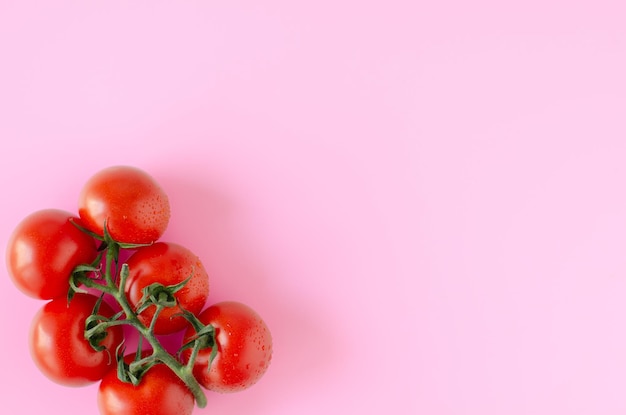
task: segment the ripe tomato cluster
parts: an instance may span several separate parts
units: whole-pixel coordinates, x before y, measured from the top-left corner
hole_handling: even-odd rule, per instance
[[[53,381],[66,386],[81,386],[100,381],[97,400],[102,415],[190,415],[195,405],[206,406],[204,389],[219,392],[232,392],[246,389],[258,381],[268,368],[272,354],[272,337],[266,324],[254,310],[241,302],[229,301],[213,304],[206,308],[209,291],[209,277],[200,259],[188,249],[176,243],[160,241],[169,223],[170,207],[167,195],[155,180],[143,170],[128,166],[114,166],[98,172],[87,181],[80,193],[77,214],[55,209],[40,210],[29,215],[17,225],[7,244],[7,263],[9,274],[16,286],[28,296],[48,301],[36,314],[31,325],[30,348],[33,360],[42,373]],[[164,347],[159,336],[182,333],[180,349],[172,354]],[[126,353],[124,325],[130,327],[137,333],[138,343],[136,350]]]

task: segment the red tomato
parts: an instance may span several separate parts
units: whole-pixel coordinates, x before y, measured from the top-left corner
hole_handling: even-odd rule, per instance
[[[174,243],[159,242],[152,245],[139,248],[127,261],[129,268],[129,275],[125,287],[125,291],[131,304],[136,308],[143,295],[143,289],[154,283],[159,283],[165,286],[176,285],[191,276],[191,278],[185,286],[174,294],[177,301],[183,308],[195,314],[199,313],[205,305],[209,291],[209,281],[208,276],[199,258],[185,247]],[[164,308],[157,320],[155,327],[155,334],[170,334],[184,329],[189,323],[182,317],[173,315],[181,313],[179,307]],[[137,316],[148,327],[154,315],[155,307],[150,306]]]
[[[272,341],[271,334],[266,324],[257,313],[245,304],[230,301],[214,304],[199,315],[199,320],[206,325],[212,325],[215,329],[217,352],[209,368],[210,357],[212,348],[207,348],[200,351],[193,369],[194,376],[204,388],[218,392],[235,392],[248,388],[257,382],[267,370],[272,356]],[[196,332],[191,327],[185,334],[184,344],[192,340]],[[182,356],[186,359],[190,358],[190,349],[186,349]]]
[[[32,358],[42,373],[53,381],[66,386],[83,386],[101,379],[110,369],[116,367],[115,356],[116,349],[123,339],[122,329],[118,326],[109,328],[107,335],[101,343],[107,350],[96,352],[84,337],[85,321],[91,314],[97,300],[93,295],[77,293],[68,305],[66,298],[58,298],[46,304],[35,316],[32,323],[30,337],[30,347]],[[107,304],[102,303],[99,310],[99,314],[110,317],[114,314],[112,310]]]
[[[103,379],[99,387],[97,400],[101,415],[190,415],[194,408],[194,397],[183,381],[178,378],[165,364],[157,364],[149,369],[143,376],[138,386],[119,380],[116,370],[111,370]],[[129,355],[124,359],[129,363],[134,359],[134,355]]]
[[[90,263],[97,257],[95,241],[92,237],[81,231],[70,222],[72,218],[78,221],[72,214],[59,210],[48,209],[35,212],[28,216],[20,222],[9,239],[6,253],[8,271],[15,285],[23,292],[32,297],[40,299],[50,299],[65,295],[69,287],[69,278],[73,269],[79,264]]]
[[[170,216],[170,207],[167,195],[153,178],[145,172],[137,168],[126,166],[116,166],[102,170],[90,178],[84,186],[79,196],[79,215],[88,229],[97,234],[102,235],[105,219],[111,237],[118,242],[137,244],[144,244],[151,243],[159,239],[166,230]]]

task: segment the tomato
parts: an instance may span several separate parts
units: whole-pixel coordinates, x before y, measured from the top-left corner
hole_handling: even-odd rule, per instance
[[[6,254],[8,271],[15,285],[28,296],[40,299],[52,299],[66,294],[69,287],[69,278],[73,269],[80,264],[92,262],[97,257],[96,246],[94,239],[74,226],[69,219],[79,220],[70,213],[60,210],[48,209],[32,213],[21,221],[13,232],[8,242]]]
[[[30,335],[30,349],[32,358],[42,373],[55,382],[67,386],[83,386],[99,380],[112,368],[116,368],[115,355],[116,348],[123,341],[123,333],[121,327],[117,326],[108,328],[106,336],[101,344],[107,350],[96,352],[84,337],[85,321],[91,314],[97,300],[95,296],[88,294],[77,293],[68,305],[66,298],[62,297],[53,300],[40,309],[33,319]],[[106,304],[102,303],[99,310],[99,314],[109,317],[113,315],[112,309]]]
[[[99,387],[97,398],[101,415],[190,415],[194,408],[194,397],[183,381],[178,378],[168,367],[161,363],[150,368],[143,376],[140,383],[136,386],[119,380],[116,370],[112,370],[105,375]],[[129,363],[134,359],[134,355],[129,355],[124,358]]]
[[[199,313],[205,305],[209,292],[209,280],[205,269],[198,257],[185,247],[174,243],[157,242],[155,244],[137,249],[127,261],[129,268],[129,275],[125,287],[125,291],[131,304],[136,308],[143,295],[143,289],[154,283],[159,283],[165,286],[176,285],[192,276],[185,286],[174,294],[178,304],[187,310],[195,314]],[[184,329],[188,324],[184,317],[174,315],[181,313],[181,309],[177,306],[163,309],[157,320],[155,327],[155,334],[170,334]],[[146,325],[150,326],[156,307],[150,306],[138,315],[139,319]]]
[[[268,368],[272,355],[272,337],[267,325],[255,311],[246,305],[238,302],[228,301],[212,305],[199,315],[199,320],[206,325],[212,325],[215,330],[217,353],[209,366],[211,352],[212,348],[205,348],[200,351],[194,365],[193,372],[197,380],[204,388],[218,392],[234,392],[246,389],[254,384],[261,378]],[[192,340],[196,331],[190,327],[185,334],[184,343]],[[183,353],[183,358],[188,359],[191,351],[187,348]]]
[[[79,197],[79,215],[88,229],[97,234],[102,235],[105,219],[111,237],[118,242],[137,244],[147,244],[158,240],[166,230],[170,217],[170,207],[167,195],[155,180],[143,170],[127,166],[113,166],[100,171],[90,178],[83,187]]]

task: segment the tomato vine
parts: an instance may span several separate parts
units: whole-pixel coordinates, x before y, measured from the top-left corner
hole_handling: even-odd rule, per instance
[[[183,345],[177,354],[191,347],[191,358],[184,364],[166,350],[154,332],[154,327],[161,312],[166,308],[180,306],[174,294],[186,285],[190,278],[178,284],[167,286],[156,283],[145,288],[139,306],[134,309],[129,302],[125,290],[126,280],[129,275],[129,266],[125,263],[118,268],[118,263],[121,249],[136,249],[150,244],[129,244],[116,242],[110,235],[105,222],[102,237],[73,222],[76,227],[102,241],[100,248],[100,255],[90,264],[83,264],[76,267],[70,278],[70,288],[68,292],[68,302],[78,292],[87,292],[83,287],[100,292],[102,299],[105,295],[114,300],[122,310],[110,318],[98,314],[98,302],[92,314],[86,321],[84,335],[96,352],[102,350],[100,344],[111,326],[126,325],[134,328],[140,336],[135,360],[129,364],[123,362],[124,348],[120,347],[116,352],[118,362],[117,371],[120,380],[138,385],[144,373],[157,363],[163,363],[183,381],[194,396],[197,406],[201,408],[206,406],[206,396],[193,374],[194,359],[202,348],[211,347],[213,356],[218,352],[215,346],[215,331],[212,326],[202,324],[194,315],[183,309],[182,316],[188,320],[197,333],[195,339]],[[151,322],[147,327],[137,316],[148,307],[156,307]],[[141,339],[145,339],[153,350],[149,356],[143,357],[141,349]],[[104,255],[104,269],[101,263]]]

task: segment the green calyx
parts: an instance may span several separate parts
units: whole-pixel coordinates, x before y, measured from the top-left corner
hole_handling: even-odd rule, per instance
[[[139,314],[149,307],[153,306],[165,308],[177,306],[177,301],[174,294],[183,288],[188,283],[191,278],[191,276],[180,283],[175,285],[165,286],[157,282],[145,287],[142,292],[142,297],[138,303],[137,308],[137,313]]]

